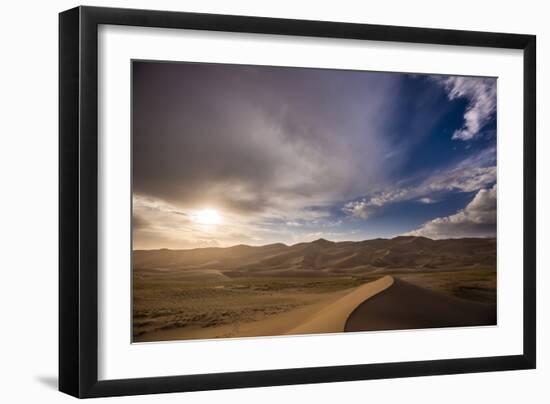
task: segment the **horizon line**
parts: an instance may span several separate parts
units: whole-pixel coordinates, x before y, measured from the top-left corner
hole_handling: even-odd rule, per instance
[[[147,249],[132,249],[132,252],[139,251],[158,251],[162,250],[177,251],[188,251],[204,249],[224,249],[238,247],[262,248],[263,247],[277,245],[282,245],[286,247],[291,247],[302,244],[308,244],[318,242],[327,242],[335,244],[342,243],[358,243],[377,240],[394,240],[400,238],[405,238],[426,239],[432,241],[465,240],[464,239],[496,239],[496,236],[479,237],[456,237],[436,239],[424,236],[411,236],[401,235],[389,238],[379,237],[361,240],[348,240],[334,241],[321,238],[311,241],[300,242],[293,244],[288,244],[281,242],[277,242],[260,245],[251,245],[242,243],[224,247],[217,246],[186,248],[168,248],[164,247]]]

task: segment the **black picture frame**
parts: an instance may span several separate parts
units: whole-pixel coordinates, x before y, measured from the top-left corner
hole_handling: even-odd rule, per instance
[[[79,7],[59,13],[59,269],[59,391],[81,398],[283,385],[495,371],[536,368],[536,216],[535,127],[536,115],[536,36],[528,35],[403,27],[316,21],[111,8]],[[98,377],[98,182],[98,28],[99,24],[170,28],[382,41],[518,49],[523,50],[524,67],[523,120],[524,158],[523,313],[523,351],[521,355],[322,367],[188,375],[100,381]]]

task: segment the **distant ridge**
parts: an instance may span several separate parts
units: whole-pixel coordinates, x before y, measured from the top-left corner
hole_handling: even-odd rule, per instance
[[[146,269],[178,270],[205,269],[263,272],[267,274],[274,272],[310,271],[345,272],[378,271],[388,269],[397,269],[412,270],[416,269],[431,270],[456,269],[470,267],[494,267],[496,263],[496,238],[470,238],[435,240],[424,237],[406,236],[400,236],[390,239],[376,239],[360,241],[348,241],[336,242],[323,239],[288,246],[281,243],[270,244],[262,246],[237,245],[229,247],[212,247],[182,250],[159,249],[155,250],[133,250],[133,265],[135,270]]]
[[[233,246],[223,247],[199,247],[184,249],[174,249],[162,247],[163,248],[149,249],[134,249],[133,252],[140,251],[184,251],[207,250],[226,249],[239,247],[260,248],[273,247],[277,246],[286,247],[292,247],[300,245],[317,243],[315,244],[331,244],[354,243],[369,243],[379,241],[394,241],[411,242],[423,240],[430,242],[437,242],[455,240],[491,240],[496,241],[496,237],[469,237],[440,239],[433,239],[422,236],[397,236],[392,238],[378,238],[355,241],[332,241],[320,238],[310,242],[301,242],[289,245],[281,242],[262,245],[257,246],[245,244],[237,244]]]

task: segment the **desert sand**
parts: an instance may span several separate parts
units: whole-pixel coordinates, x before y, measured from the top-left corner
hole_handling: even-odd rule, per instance
[[[377,280],[367,283],[354,289],[336,301],[327,305],[309,319],[299,326],[290,330],[287,334],[306,334],[329,333],[340,332],[344,331],[350,315],[356,308],[374,296],[381,293],[392,286],[395,280],[390,276],[385,276]]]
[[[382,239],[336,243],[324,240],[290,246],[276,244],[260,247],[241,246],[187,250],[134,251],[133,304],[133,342],[331,333],[344,332],[492,325],[496,324],[496,243],[494,239],[433,240],[416,237],[399,237],[391,240]]]
[[[347,318],[344,331],[361,331],[384,330],[430,328],[484,325],[496,324],[496,310],[495,305],[473,302],[446,295],[420,287],[399,279],[395,279],[392,285],[383,292],[366,299],[351,312]]]

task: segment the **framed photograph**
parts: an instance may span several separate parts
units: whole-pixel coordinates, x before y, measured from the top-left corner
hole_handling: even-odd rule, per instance
[[[433,375],[535,368],[535,245],[535,36],[525,35],[173,12],[80,7],[60,13],[60,253],[59,390],[79,398]]]

